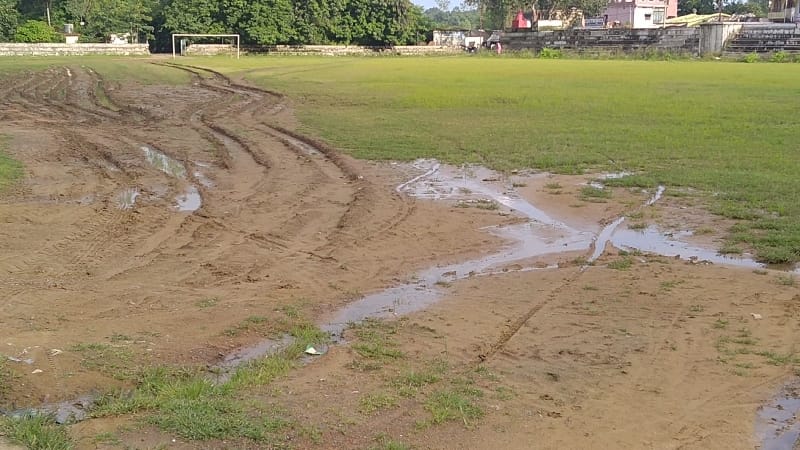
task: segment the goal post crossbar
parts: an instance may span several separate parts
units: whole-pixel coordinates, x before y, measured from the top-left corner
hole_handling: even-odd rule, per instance
[[[176,57],[176,52],[175,39],[182,37],[229,37],[236,38],[236,55],[238,60],[240,56],[240,34],[172,34],[172,51],[173,59],[177,58]]]

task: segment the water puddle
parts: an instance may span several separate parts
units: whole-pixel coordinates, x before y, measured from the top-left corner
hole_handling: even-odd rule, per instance
[[[134,188],[127,188],[117,195],[117,204],[120,209],[130,209],[134,207],[137,198],[141,195],[138,189]]]
[[[321,328],[330,333],[335,341],[341,341],[343,331],[352,323],[357,323],[369,318],[383,318],[400,316],[422,310],[442,298],[448,285],[456,280],[513,272],[556,269],[558,265],[543,263],[541,258],[548,255],[564,255],[570,252],[586,254],[592,248],[590,262],[598,259],[608,244],[626,250],[636,250],[687,259],[700,259],[723,264],[754,267],[751,260],[721,256],[712,251],[689,245],[678,240],[683,234],[666,235],[653,227],[638,231],[619,228],[626,218],[619,217],[600,230],[582,228],[556,219],[518,195],[500,174],[481,167],[457,167],[441,165],[434,160],[418,160],[412,166],[420,174],[396,187],[396,191],[417,198],[503,207],[528,220],[514,225],[486,227],[486,231],[507,241],[506,245],[495,253],[461,262],[435,266],[416,273],[409,281],[366,296],[335,312]],[[236,368],[247,362],[276,353],[291,344],[293,338],[286,336],[281,339],[263,341],[249,347],[241,348],[225,357],[221,363],[210,370],[218,383],[228,380]],[[182,164],[149,147],[142,147],[149,162],[174,177],[185,178],[186,170]],[[183,211],[194,211],[202,205],[202,199],[196,186],[191,185],[184,195],[178,197],[178,208]],[[82,401],[59,404],[76,419],[84,407]],[[797,411],[800,402],[795,395],[777,406]],[[664,188],[660,187],[640,208],[652,205],[664,194]],[[139,191],[130,190],[127,204],[132,205]],[[205,185],[204,178],[197,170],[193,177]],[[790,427],[796,439],[797,426],[795,420]],[[627,173],[605,175],[617,179]],[[780,416],[770,412],[772,418]]]
[[[202,198],[197,186],[191,185],[184,193],[176,198],[178,210],[184,212],[193,212],[199,209],[202,205]]]
[[[142,146],[140,147],[143,152],[148,163],[165,173],[173,177],[180,178],[185,178],[187,173],[185,166],[180,162],[153,148],[148,146]]]
[[[320,151],[311,145],[298,139],[292,137],[288,135],[281,134],[281,139],[283,139],[287,142],[292,146],[309,156],[317,156],[321,155]]]
[[[800,382],[795,382],[784,387],[778,397],[772,400],[768,405],[764,406],[759,410],[756,425],[756,433],[761,445],[761,450],[789,450],[795,448],[800,441]]]
[[[23,409],[7,412],[1,414],[8,417],[17,419],[32,415],[50,415],[57,424],[68,424],[82,421],[89,417],[89,413],[91,406],[95,403],[96,397],[89,395],[85,395],[73,400],[50,404],[46,404],[36,408]]]
[[[636,250],[668,257],[679,257],[685,260],[693,260],[735,266],[753,268],[762,268],[767,266],[752,259],[741,257],[733,257],[720,254],[715,251],[691,245],[674,238],[681,236],[690,236],[691,232],[687,231],[676,233],[671,236],[664,233],[652,226],[642,230],[620,229],[615,232],[611,238],[611,243],[616,247],[623,250]]]
[[[187,170],[184,164],[149,146],[144,145],[139,148],[144,152],[146,161],[153,166],[172,177],[180,179],[187,179]],[[193,212],[198,210],[202,205],[202,197],[196,185],[189,185],[183,193],[175,198],[177,210],[183,212]],[[192,173],[198,182],[207,187],[212,187],[213,183],[201,171],[197,170]],[[209,167],[200,163],[195,163],[199,166],[204,167]]]

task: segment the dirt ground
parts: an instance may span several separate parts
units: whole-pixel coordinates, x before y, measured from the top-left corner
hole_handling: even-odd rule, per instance
[[[12,389],[2,393],[1,409],[10,410],[70,399],[124,385],[125,375],[143,365],[212,365],[234,349],[261,340],[264,330],[247,327],[249,317],[271,318],[284,308],[293,308],[319,321],[360,296],[395,284],[422,269],[491,253],[503,243],[480,228],[520,220],[507,212],[417,200],[396,193],[394,187],[415,174],[407,165],[356,161],[312,140],[298,140],[290,101],[278,95],[240,86],[209,72],[195,71],[191,85],[172,87],[108,83],[90,69],[77,65],[7,78],[0,89],[0,134],[9,135],[9,152],[25,164],[25,179],[0,196],[0,349],[15,377]],[[354,348],[362,337],[349,330],[347,341],[253,396],[262,402],[279,405],[306,430],[288,444],[297,448],[381,448],[390,439],[418,448],[753,448],[759,445],[757,413],[795,373],[800,313],[800,290],[780,272],[727,267],[644,254],[622,255],[611,247],[596,264],[584,268],[578,255],[549,255],[559,269],[499,274],[447,283],[445,297],[432,307],[378,327],[403,357],[370,365]],[[607,202],[581,202],[578,191],[590,177],[512,176],[521,194],[555,217],[597,228],[642,203],[645,194],[621,189]],[[130,427],[131,418],[90,420],[71,426],[81,448],[236,448],[242,444],[185,442],[147,426]],[[649,223],[709,229],[699,240],[711,245],[724,226],[681,196],[653,205],[641,219]],[[473,418],[465,413],[441,424],[431,422],[437,392],[465,392],[482,412]],[[397,389],[399,375],[435,370],[438,378],[411,393]],[[118,432],[122,441],[117,447],[91,439],[100,432]],[[203,204],[179,208],[189,197]],[[151,149],[169,156],[148,159]]]

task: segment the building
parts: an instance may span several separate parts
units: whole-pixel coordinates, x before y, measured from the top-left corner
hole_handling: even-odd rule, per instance
[[[770,0],[769,5],[768,20],[775,22],[787,22],[800,21],[800,13],[798,13],[798,0]]]
[[[656,28],[663,27],[668,19],[676,17],[677,15],[678,0],[611,0],[603,14],[606,21],[607,26],[611,27],[642,28]]]

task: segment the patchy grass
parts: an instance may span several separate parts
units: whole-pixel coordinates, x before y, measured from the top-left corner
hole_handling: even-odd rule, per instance
[[[200,308],[209,308],[214,306],[218,304],[219,302],[219,298],[217,297],[206,297],[196,302],[195,305]]]
[[[430,420],[432,424],[441,424],[448,421],[456,421],[461,422],[468,427],[485,414],[482,408],[475,403],[475,398],[480,396],[479,391],[473,390],[454,388],[449,388],[434,392],[425,403],[425,409],[432,415]]]
[[[406,357],[404,353],[398,349],[396,344],[390,340],[390,336],[396,334],[396,330],[397,324],[393,322],[387,322],[369,319],[361,323],[353,326],[358,342],[352,345],[352,349],[362,358],[381,361],[386,360],[394,360]]]
[[[604,188],[601,189],[590,186],[585,186],[580,189],[579,194],[579,199],[583,201],[592,202],[604,202],[612,197],[612,193],[610,189]]]
[[[371,450],[409,450],[412,448],[405,444],[400,441],[395,440],[385,433],[379,433],[374,439],[376,445],[369,448]]]
[[[187,58],[181,62],[212,67],[232,75],[242,75],[255,84],[284,92],[294,99],[304,128],[357,157],[376,160],[434,157],[450,163],[477,163],[501,170],[534,168],[563,173],[609,170],[634,172],[632,176],[603,182],[607,184],[652,188],[660,183],[679,189],[691,188],[715,213],[741,222],[752,233],[746,243],[765,262],[783,262],[800,260],[800,195],[795,184],[800,162],[786,143],[796,141],[796,128],[792,120],[763,120],[767,117],[796,117],[796,107],[774,85],[793,86],[800,73],[800,64],[741,64],[718,62],[552,60],[507,58],[298,58],[280,57],[232,59],[221,58]],[[478,113],[482,120],[463,120]],[[646,127],[632,126],[645,121]],[[538,130],[533,140],[530,130]]]
[[[148,368],[138,373],[135,380],[136,388],[129,392],[119,392],[106,395],[98,401],[91,413],[96,417],[134,414],[147,423],[186,439],[201,441],[216,440],[250,441],[269,448],[288,439],[287,433],[290,427],[294,432],[308,437],[312,441],[318,438],[319,432],[299,427],[276,411],[265,410],[263,406],[252,402],[250,396],[253,389],[268,385],[278,378],[287,375],[295,366],[295,362],[309,344],[323,344],[329,341],[328,335],[297,315],[295,321],[282,324],[293,341],[276,354],[256,359],[235,369],[224,383],[213,383],[208,373],[199,369],[178,369],[163,367]],[[262,323],[262,319],[258,318],[247,322]]]
[[[365,414],[370,414],[377,411],[394,407],[398,405],[398,399],[393,395],[382,392],[377,392],[375,393],[370,393],[364,396],[360,400],[360,411]]]
[[[632,266],[633,260],[627,255],[615,260],[608,263],[608,267],[615,270],[627,270]]]
[[[796,279],[794,275],[792,274],[783,274],[776,277],[776,283],[783,286],[796,286]]]
[[[119,380],[126,380],[130,379],[135,375],[136,369],[133,363],[133,352],[128,348],[121,345],[113,345],[102,343],[81,343],[71,347],[71,350],[81,354],[82,358],[81,365],[85,368],[91,370],[95,370]]]
[[[0,435],[4,435],[13,443],[22,445],[32,450],[71,450],[76,445],[69,435],[66,427],[56,424],[51,417],[43,415],[27,415],[19,418],[6,417],[0,420]]]
[[[1,191],[16,180],[22,176],[22,164],[9,156],[6,152],[7,151],[9,138],[0,134],[0,191]]]
[[[436,383],[441,380],[447,370],[447,363],[442,360],[437,360],[420,369],[410,369],[406,370],[396,377],[391,380],[390,384],[397,390],[398,394],[404,397],[414,397],[426,386]]]
[[[465,200],[459,201],[456,205],[456,207],[463,208],[474,208],[486,210],[499,210],[499,204],[493,200],[479,199],[476,200]]]
[[[263,331],[263,330],[267,329],[268,318],[261,316],[249,316],[237,324],[232,327],[226,328],[223,332],[224,335],[231,337],[237,336],[244,333],[259,330]]]

